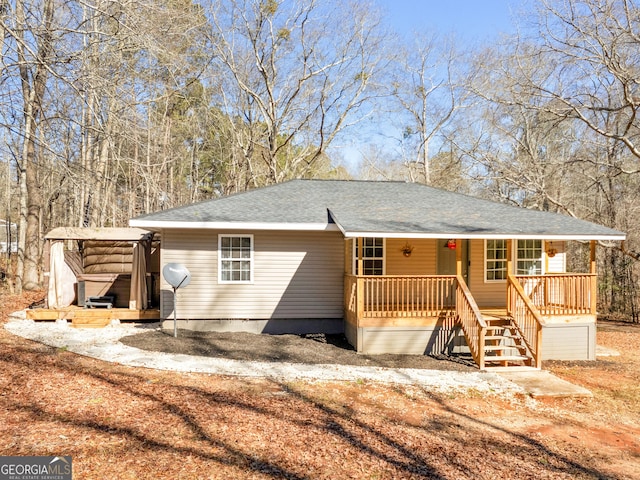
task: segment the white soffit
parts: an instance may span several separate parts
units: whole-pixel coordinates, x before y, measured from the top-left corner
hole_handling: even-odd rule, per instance
[[[511,233],[499,234],[487,234],[433,233],[406,233],[384,232],[357,232],[343,231],[345,238],[372,237],[407,239],[513,239],[517,240],[522,239],[530,239],[553,240],[561,241],[563,240],[586,241],[592,240],[609,241],[624,241],[627,237],[623,235],[613,235],[609,236],[601,235],[575,235],[529,234]]]
[[[267,230],[288,231],[339,231],[338,227],[334,224],[328,223],[280,223],[258,222],[184,222],[154,221],[136,220],[134,219],[129,222],[130,226],[151,229],[204,229],[227,230],[258,230],[263,231]]]

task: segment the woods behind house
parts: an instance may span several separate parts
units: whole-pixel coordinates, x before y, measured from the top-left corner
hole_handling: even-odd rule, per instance
[[[57,226],[123,226],[136,215],[297,178],[398,179],[422,183],[531,208],[564,213],[628,232],[627,244],[599,248],[599,311],[639,318],[640,128],[640,8],[635,0],[546,0],[531,3],[515,18],[517,34],[502,37],[489,44],[470,43],[433,30],[394,32],[376,3],[329,0],[124,0],[0,0],[0,187],[5,243],[19,246],[12,264],[7,256],[1,267],[16,292],[42,285],[42,234]],[[588,257],[577,244],[573,263]]]

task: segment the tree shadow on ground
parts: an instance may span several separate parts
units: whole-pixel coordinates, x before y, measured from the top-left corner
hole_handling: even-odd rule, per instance
[[[363,474],[405,478],[490,478],[492,473],[478,474],[477,456],[496,451],[497,473],[542,471],[593,478],[604,478],[605,474],[551,450],[541,442],[474,417],[451,406],[445,396],[424,392],[428,402],[416,402],[405,395],[401,387],[387,388],[387,396],[403,396],[404,407],[419,409],[437,405],[437,412],[425,413],[419,423],[405,421],[386,405],[387,397],[372,400],[368,394],[380,386],[353,383],[345,393],[330,393],[331,384],[308,384],[171,373],[124,367],[78,356],[61,350],[23,341],[5,342],[0,353],[1,389],[0,403],[4,414],[26,419],[29,423],[70,428],[76,438],[69,440],[68,453],[84,459],[74,465],[80,470],[92,454],[77,443],[89,430],[101,438],[120,438],[126,446],[111,454],[149,457],[147,464],[139,457],[132,468],[154,469],[153,463],[164,464],[166,455],[188,458],[204,469],[215,467],[220,475],[297,479],[324,477],[343,478]],[[7,423],[0,432],[23,437],[11,447],[2,449],[5,454],[43,454],[27,431],[7,431]],[[103,398],[102,408],[92,409],[90,399]],[[170,470],[155,470],[155,476],[173,474]],[[538,462],[541,455],[548,460],[547,466]],[[507,464],[510,458],[517,464],[517,468]],[[463,452],[477,452],[476,457]]]

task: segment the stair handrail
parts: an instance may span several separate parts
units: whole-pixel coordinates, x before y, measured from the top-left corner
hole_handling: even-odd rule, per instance
[[[456,313],[474,360],[478,365],[481,371],[485,369],[485,338],[487,325],[464,279],[461,275],[457,275],[456,302]]]
[[[542,328],[546,323],[518,280],[515,276],[509,274],[507,279],[508,285],[507,305],[508,309],[508,313],[513,319],[514,323],[531,354],[535,362],[536,368],[540,369],[542,361]],[[527,327],[527,323],[532,323],[536,331],[531,333],[531,327]],[[519,298],[524,309],[519,309],[516,304]]]

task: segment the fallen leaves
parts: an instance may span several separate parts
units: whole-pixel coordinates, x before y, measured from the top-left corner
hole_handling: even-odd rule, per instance
[[[632,478],[634,462],[632,439],[639,431],[637,411],[622,406],[617,412],[619,423],[608,423],[591,412],[602,401],[615,406],[615,399],[597,397],[576,411],[574,401],[562,401],[537,404],[525,399],[506,401],[498,397],[436,395],[417,386],[403,387],[374,384],[283,382],[137,369],[94,360],[15,337],[0,330],[0,452],[5,455],[72,455],[74,463],[74,478],[156,479],[161,478],[199,479],[206,478],[334,478]],[[1,311],[22,308],[28,299],[8,299]],[[615,348],[615,332],[607,340]],[[624,358],[615,368],[624,368]],[[631,345],[640,348],[640,339]]]

